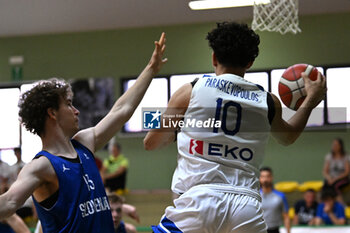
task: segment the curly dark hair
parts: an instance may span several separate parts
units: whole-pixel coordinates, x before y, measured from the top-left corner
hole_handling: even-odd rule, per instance
[[[230,67],[245,67],[250,63],[248,62],[253,62],[258,55],[259,51],[258,45],[260,44],[260,40],[258,35],[251,29],[245,24],[241,24],[233,22],[224,22],[220,23],[217,23],[217,27],[210,32],[208,34],[206,38],[209,42],[209,45],[213,50],[219,63],[225,66]]]
[[[52,79],[43,81],[39,81],[31,90],[27,91],[21,95],[18,105],[19,107],[19,114],[20,120],[27,130],[31,132],[40,136],[44,131],[45,122],[47,115],[48,117],[47,110],[49,108],[58,109],[60,104],[61,98],[66,99],[69,93],[71,93],[71,87],[68,83],[63,80],[52,78]]]

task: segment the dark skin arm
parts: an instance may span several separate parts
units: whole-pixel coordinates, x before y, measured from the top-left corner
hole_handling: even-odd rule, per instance
[[[318,72],[318,78],[314,81],[310,80],[308,76],[302,73],[305,85],[305,90],[307,95],[304,101],[301,106],[292,117],[287,121],[283,120],[282,115],[282,110],[281,103],[275,95],[271,94],[275,104],[275,108],[276,112],[272,122],[271,129],[272,136],[281,144],[285,145],[289,145],[294,143],[304,129],[307,123],[309,117],[313,109],[321,102],[325,95],[326,91],[326,78]]]
[[[184,115],[188,107],[191,95],[192,89],[192,85],[189,83],[184,85],[175,92],[169,101],[166,111],[163,115],[172,116],[178,116]],[[164,147],[175,141],[175,133],[177,129],[173,127],[165,129],[161,128],[162,129],[154,129],[148,132],[144,140],[144,148],[147,150],[152,150]],[[171,120],[175,122],[181,120],[181,117],[172,117]]]

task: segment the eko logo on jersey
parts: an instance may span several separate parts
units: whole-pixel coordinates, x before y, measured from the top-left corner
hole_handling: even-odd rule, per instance
[[[190,142],[189,150],[189,154],[197,155],[218,156],[227,158],[240,159],[244,161],[249,161],[253,159],[253,152],[251,149],[247,148],[240,148],[236,146],[220,144],[218,143],[208,143],[204,142],[204,141],[191,139]]]
[[[143,129],[159,129],[161,125],[161,113],[158,109],[157,111],[143,111]]]
[[[203,141],[199,140],[190,139],[192,140],[190,140],[190,144],[189,153],[191,154],[195,154],[197,153],[203,155]]]

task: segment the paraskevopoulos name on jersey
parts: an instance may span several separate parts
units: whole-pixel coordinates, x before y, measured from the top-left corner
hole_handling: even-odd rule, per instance
[[[248,100],[259,102],[259,94],[253,91],[247,90],[236,84],[230,81],[223,79],[211,77],[208,77],[205,84],[206,87],[215,88],[223,92],[233,96]]]

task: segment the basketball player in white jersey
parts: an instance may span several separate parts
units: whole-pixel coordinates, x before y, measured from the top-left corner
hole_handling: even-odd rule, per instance
[[[180,129],[174,127],[152,130],[145,136],[144,143],[145,149],[150,150],[156,149],[174,142],[177,129],[178,165],[174,174],[172,184],[172,191],[180,196],[174,200],[174,207],[168,207],[158,226],[152,226],[154,232],[217,233],[261,233],[266,232],[266,225],[263,219],[259,189],[258,170],[263,160],[265,147],[270,133],[281,143],[287,145],[293,143],[304,129],[311,111],[324,97],[326,91],[325,82],[325,77],[319,74],[317,81],[311,81],[307,76],[303,75],[307,96],[301,107],[288,122],[284,121],[281,116],[282,112],[281,105],[277,97],[263,90],[260,86],[247,81],[243,78],[246,70],[250,68],[258,54],[259,36],[246,25],[233,23],[221,23],[208,34],[209,46],[213,49],[212,62],[217,76],[213,77],[205,76],[189,84],[182,86],[171,98],[163,117],[169,116],[170,120],[185,126]]]

